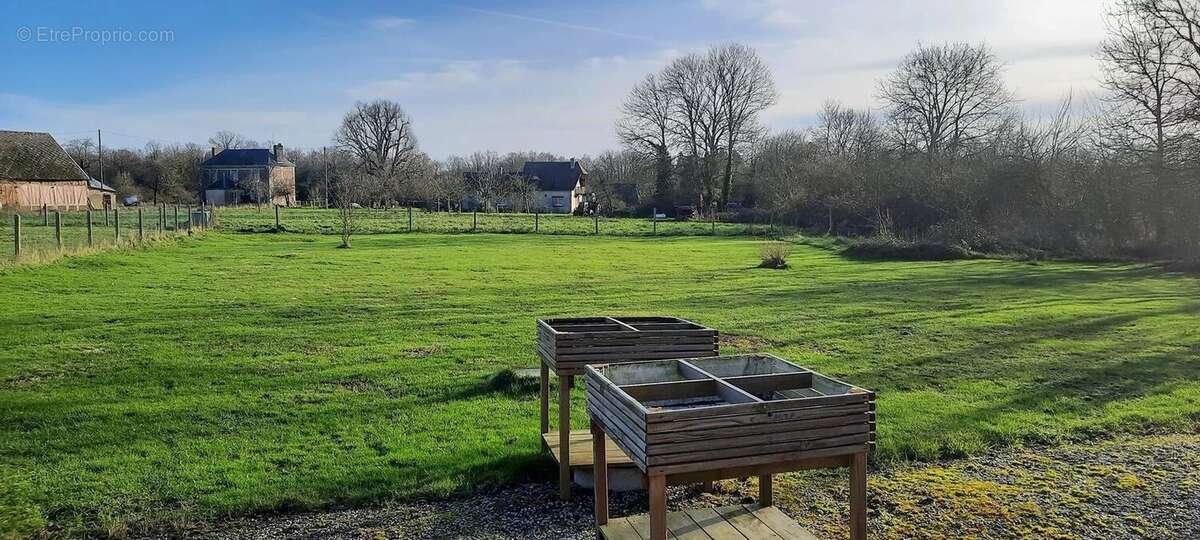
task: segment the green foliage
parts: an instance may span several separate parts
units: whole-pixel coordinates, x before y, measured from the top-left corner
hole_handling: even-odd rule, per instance
[[[805,272],[755,272],[761,241],[750,238],[626,238],[537,235],[374,234],[355,237],[354,249],[338,251],[336,235],[210,233],[201,238],[146,250],[105,252],[0,274],[0,468],[24,480],[23,492],[2,505],[25,524],[81,532],[135,532],[225,516],[451,494],[552,473],[540,447],[536,393],[522,388],[505,370],[536,365],[535,318],[599,314],[681,316],[721,329],[724,352],[770,351],[834,377],[878,391],[878,459],[883,462],[974,454],[999,445],[1159,431],[1190,432],[1200,417],[1199,279],[1135,265],[979,260],[939,262],[865,262],[844,258],[818,240],[795,247],[787,262]],[[586,428],[584,389],[572,393],[573,426]]]

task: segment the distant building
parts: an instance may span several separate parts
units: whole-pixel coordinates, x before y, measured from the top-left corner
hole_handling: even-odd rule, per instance
[[[284,206],[296,205],[295,165],[287,159],[282,144],[277,144],[271,149],[227,149],[219,151],[213,147],[212,155],[200,165],[200,172],[206,204],[216,206],[249,203],[268,203]]]
[[[110,209],[115,205],[117,198],[117,191],[113,188],[105,184],[94,178],[89,178],[88,182],[89,198],[89,207],[95,209]]]
[[[573,158],[568,161],[531,161],[524,164],[518,175],[535,187],[531,209],[551,213],[573,213],[587,198],[587,183],[588,173],[580,163]]]
[[[49,133],[0,130],[0,208],[35,209],[43,207],[66,209],[81,209],[89,207],[89,177]]]

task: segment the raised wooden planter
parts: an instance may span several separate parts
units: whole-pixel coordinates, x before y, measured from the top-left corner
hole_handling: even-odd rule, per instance
[[[592,460],[573,459],[572,456],[590,455],[592,434],[587,431],[572,433],[570,429],[570,390],[574,385],[574,376],[582,374],[585,367],[592,364],[614,364],[673,358],[715,356],[719,353],[718,331],[687,320],[671,317],[589,317],[576,318],[541,319],[537,321],[538,349],[542,362],[540,378],[541,427],[544,443],[558,462],[560,470],[560,495],[564,500],[570,498],[571,466],[593,466]],[[554,445],[555,436],[550,433],[549,412],[549,375],[552,370],[560,378],[558,442]],[[617,465],[632,465],[628,458],[611,463]]]
[[[851,488],[852,539],[865,538],[865,500],[866,456],[874,441],[874,393],[817,373],[772,355],[754,354],[586,367],[588,408],[593,426],[593,451],[605,451],[606,433],[649,478],[650,502],[649,535],[655,539],[666,538],[665,489],[667,484],[750,476],[760,477],[760,505],[771,506],[771,473],[818,467],[851,467]],[[596,460],[597,525],[607,524],[607,488],[602,486],[601,457]]]

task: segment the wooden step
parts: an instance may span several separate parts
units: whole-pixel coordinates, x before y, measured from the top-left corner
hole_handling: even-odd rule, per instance
[[[817,540],[815,536],[773,506],[763,508],[756,505],[736,505],[716,508],[690,509],[668,513],[667,518],[668,538],[682,540],[700,540],[733,538],[755,540],[763,539],[804,540]],[[648,514],[641,514],[635,516],[611,519],[607,524],[599,528],[601,538],[609,540],[642,540],[650,538]]]

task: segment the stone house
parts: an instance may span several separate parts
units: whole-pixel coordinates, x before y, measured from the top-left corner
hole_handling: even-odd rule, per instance
[[[207,204],[217,206],[250,203],[260,204],[267,203],[283,206],[296,205],[295,165],[287,159],[282,143],[276,145],[271,149],[227,149],[219,151],[214,147],[211,156],[200,165],[201,183],[204,187],[204,199]]]

